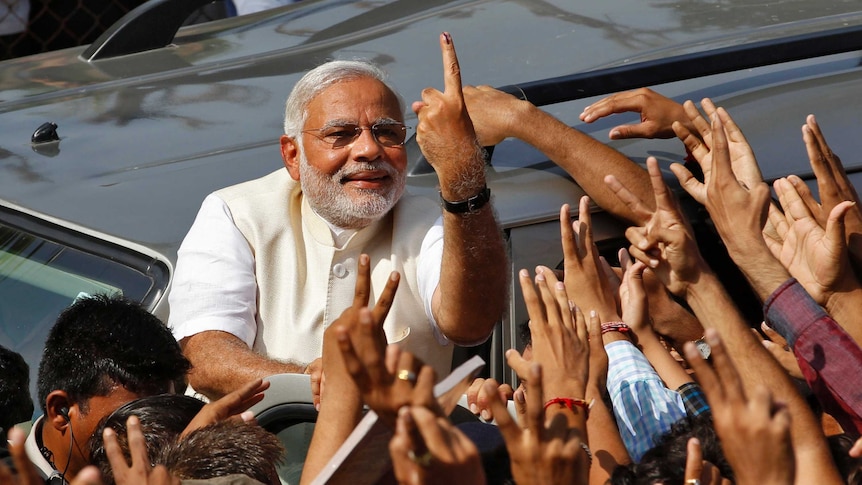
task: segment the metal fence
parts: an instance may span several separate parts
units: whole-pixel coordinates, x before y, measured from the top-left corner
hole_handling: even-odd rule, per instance
[[[0,0],[0,59],[5,59],[92,43],[103,32],[126,13],[144,2],[143,0]],[[192,15],[186,23],[197,23],[225,17],[224,2],[216,2],[201,9]]]

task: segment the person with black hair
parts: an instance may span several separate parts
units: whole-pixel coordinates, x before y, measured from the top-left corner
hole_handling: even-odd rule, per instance
[[[101,473],[102,482],[107,485],[115,483],[110,463],[106,452],[102,434],[105,428],[112,428],[116,433],[117,441],[126,456],[129,457],[129,447],[126,423],[129,416],[137,416],[145,439],[147,452],[151,463],[158,463],[157,459],[161,450],[176,441],[205,403],[193,397],[174,394],[161,394],[137,399],[125,404],[103,419],[89,441],[90,463],[98,467]]]
[[[125,403],[140,397],[174,391],[191,366],[165,324],[136,303],[119,296],[97,295],[78,299],[60,314],[47,339],[37,378],[38,400],[44,414],[34,423],[26,443],[27,454],[44,478],[55,484],[70,481],[89,461],[88,441],[101,419]]]
[[[662,483],[683,483],[685,478],[686,461],[688,454],[688,443],[691,438],[697,438],[701,447],[702,459],[718,470],[722,477],[733,479],[733,471],[724,456],[719,439],[714,430],[711,413],[706,413],[687,417],[674,423],[668,432],[660,437],[657,444],[645,453],[639,462],[620,466],[614,470],[611,480],[612,485],[632,485]]]
[[[206,480],[233,475],[244,475],[265,484],[280,485],[277,466],[283,459],[284,451],[283,446],[277,437],[260,426],[233,420],[224,420],[195,430],[173,443],[162,449],[156,462],[164,465],[174,476],[183,480]]]
[[[7,445],[7,432],[16,424],[31,420],[34,407],[29,394],[29,367],[21,355],[0,345],[0,460],[7,460],[9,456]]]

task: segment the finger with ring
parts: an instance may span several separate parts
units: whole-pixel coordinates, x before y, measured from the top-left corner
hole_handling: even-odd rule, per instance
[[[433,457],[430,451],[426,451],[423,455],[417,456],[413,450],[409,450],[407,454],[409,459],[420,466],[425,467],[431,466],[430,465]]]
[[[399,371],[396,375],[397,379],[407,381],[413,383],[415,383],[417,379],[417,375],[413,372],[405,369]]]
[[[685,481],[685,485],[701,485],[701,481],[698,479],[688,479]]]

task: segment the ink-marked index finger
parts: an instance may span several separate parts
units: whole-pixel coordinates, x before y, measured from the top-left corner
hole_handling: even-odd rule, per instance
[[[444,93],[451,93],[459,98],[463,97],[461,89],[462,85],[459,62],[456,54],[452,37],[448,32],[443,32],[440,36],[440,44],[442,53],[444,80]]]

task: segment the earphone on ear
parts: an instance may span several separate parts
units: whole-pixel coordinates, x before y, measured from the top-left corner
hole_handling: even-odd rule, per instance
[[[66,407],[62,407],[59,411],[59,415],[63,417],[67,423],[70,422],[69,411],[70,410]]]

